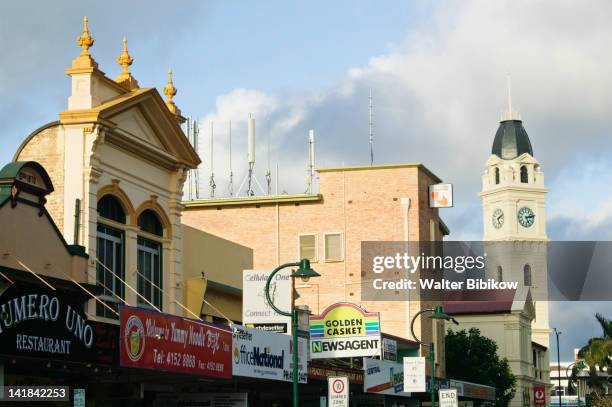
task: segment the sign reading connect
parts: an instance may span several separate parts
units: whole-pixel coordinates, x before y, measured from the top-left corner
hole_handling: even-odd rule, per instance
[[[378,313],[367,312],[355,304],[349,303],[337,303],[329,307],[319,316],[311,316],[309,321],[311,350],[311,359],[371,356],[379,355],[381,348],[380,322]]]

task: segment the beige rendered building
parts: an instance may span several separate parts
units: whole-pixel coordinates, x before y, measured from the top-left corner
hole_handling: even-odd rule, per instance
[[[105,292],[99,297],[114,310],[121,304],[154,308],[164,312],[192,317],[217,318],[239,320],[241,307],[241,278],[232,278],[243,269],[251,267],[251,250],[197,231],[184,234],[181,220],[183,187],[188,171],[199,164],[200,160],[180,127],[184,119],[173,100],[176,91],[169,71],[165,102],[155,88],[141,88],[129,69],[134,59],[128,53],[126,38],[118,59],[120,74],[113,80],[100,70],[89,51],[94,43],[85,17],[83,33],[76,40],[82,51],[66,71],[72,83],[66,110],[60,112],[58,120],[39,127],[23,141],[14,156],[14,161],[38,161],[47,170],[55,189],[48,197],[47,209],[67,242],[82,245],[89,256],[87,264],[87,282],[103,287]],[[212,248],[234,260],[222,265],[186,254],[185,248],[195,253],[205,254],[201,247]],[[117,321],[117,315],[99,303],[90,300],[89,313],[102,320]],[[206,292],[210,304],[219,303],[214,310],[201,301]]]
[[[461,324],[457,329],[478,327],[483,335],[495,340],[499,346],[498,353],[501,358],[506,357],[517,380],[516,394],[510,405],[514,407],[526,407],[534,405],[533,386],[549,387],[549,336],[550,332],[548,306],[546,234],[546,216],[544,174],[534,156],[530,140],[518,114],[511,110],[511,103],[496,133],[490,156],[486,162],[486,170],[482,178],[483,227],[485,244],[487,277],[506,282],[519,282],[513,303],[477,302],[463,306],[460,312],[454,313]]]
[[[242,197],[186,201],[182,220],[185,224],[237,243],[253,250],[253,267],[257,269],[272,269],[281,264],[309,257],[313,267],[322,276],[307,283],[296,282],[299,295],[298,304],[308,305],[313,314],[318,314],[331,304],[344,301],[358,304],[372,312],[380,312],[381,331],[412,340],[409,328],[411,319],[422,307],[431,305],[415,301],[365,301],[361,299],[361,241],[404,241],[406,235],[410,241],[441,240],[448,231],[436,209],[429,208],[428,186],[441,181],[422,164],[387,165],[320,169],[320,193],[314,194]],[[422,326],[419,318],[416,326],[424,341],[431,341],[433,330],[428,318]],[[434,334],[438,349],[444,350],[442,324],[436,324]],[[438,355],[438,374],[444,376],[444,357],[442,351]],[[410,201],[406,219],[403,204]]]

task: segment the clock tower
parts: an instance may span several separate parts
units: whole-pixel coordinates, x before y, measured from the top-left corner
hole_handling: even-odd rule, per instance
[[[519,114],[512,110],[511,97],[508,90],[508,110],[504,114],[494,137],[491,154],[485,164],[486,169],[482,179],[482,189],[480,193],[483,207],[484,239],[487,254],[486,269],[487,277],[503,281],[518,281],[520,290],[529,289],[535,304],[535,317],[532,323],[531,340],[549,349],[549,324],[547,278],[546,246],[548,239],[546,232],[546,209],[545,198],[547,191],[544,182],[544,175],[534,154],[530,140]]]

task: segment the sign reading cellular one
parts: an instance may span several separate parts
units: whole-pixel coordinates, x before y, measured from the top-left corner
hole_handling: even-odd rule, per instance
[[[153,369],[195,374],[225,378],[232,377],[231,364],[231,355],[232,335],[230,329],[199,321],[143,309],[124,306],[120,310],[120,318],[121,324],[120,365],[124,367]]]
[[[311,344],[311,359],[350,357],[373,356],[379,355],[381,350],[381,342],[379,314],[367,312],[355,304],[349,303],[337,303],[329,307],[319,316],[311,316],[309,320]]]
[[[255,328],[273,332],[290,333],[291,325],[291,318],[277,313],[273,310],[267,302],[265,296],[265,288],[267,280],[273,270],[243,270],[243,322],[246,327]],[[270,296],[276,307],[282,310],[286,310],[291,309],[291,300],[292,284],[290,275],[292,270],[286,269],[278,272],[274,277],[270,285]]]

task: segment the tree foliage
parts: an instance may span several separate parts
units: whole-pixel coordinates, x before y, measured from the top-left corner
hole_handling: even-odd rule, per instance
[[[467,332],[463,330],[456,332],[449,330],[446,336],[446,350],[447,376],[451,378],[490,386],[495,388],[496,394],[495,407],[507,407],[514,396],[516,391],[516,378],[512,373],[506,358],[501,359],[497,353],[498,348],[496,343],[489,338],[482,336],[477,328],[472,328]]]
[[[587,382],[594,396],[603,391],[608,384],[607,375],[598,374],[605,369],[612,371],[612,321],[599,313],[595,313],[595,317],[599,324],[602,330],[602,336],[591,338],[588,342],[579,352],[579,356],[583,358],[589,367],[589,378]],[[576,376],[573,370],[572,379]]]

